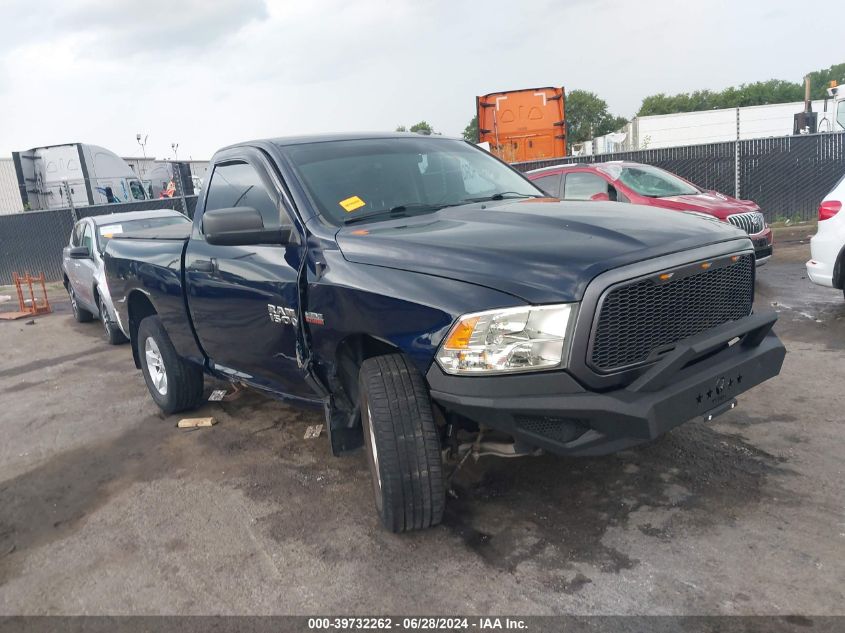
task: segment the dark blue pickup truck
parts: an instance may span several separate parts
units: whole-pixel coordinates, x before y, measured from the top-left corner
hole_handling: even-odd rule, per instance
[[[323,409],[334,454],[366,446],[377,506],[383,525],[396,532],[438,524],[444,509],[445,466],[471,455],[531,455],[543,450],[565,455],[599,455],[641,444],[696,416],[708,419],[735,406],[737,395],[779,373],[786,350],[772,331],[775,314],[753,312],[755,271],[753,245],[745,234],[727,224],[677,212],[607,202],[565,203],[549,198],[515,170],[475,146],[448,138],[394,134],[302,137],[249,142],[225,148],[213,156],[210,177],[199,198],[193,224],[117,236],[107,246],[107,282],[123,329],[130,335],[134,358],[156,403],[167,413],[196,407],[202,401],[204,373]]]

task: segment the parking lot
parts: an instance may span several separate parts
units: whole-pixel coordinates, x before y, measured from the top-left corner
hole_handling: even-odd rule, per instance
[[[396,537],[379,526],[363,453],[333,459],[325,439],[303,440],[306,426],[323,422],[321,411],[300,410],[252,393],[229,403],[207,403],[198,414],[215,416],[216,427],[192,430],[176,429],[179,416],[164,417],[150,398],[127,346],[107,346],[99,323],[77,324],[60,288],[51,294],[57,313],[28,322],[0,322],[0,614],[71,614],[508,613],[531,614],[845,614],[845,528],[842,444],[845,403],[845,304],[841,292],[814,287],[805,277],[807,227],[778,231],[775,258],[758,272],[757,309],[775,308],[781,313],[776,329],[789,350],[782,374],[741,397],[739,407],[710,423],[692,421],[648,446],[603,458],[566,459],[550,456],[512,460],[483,459],[458,473],[441,527]]]

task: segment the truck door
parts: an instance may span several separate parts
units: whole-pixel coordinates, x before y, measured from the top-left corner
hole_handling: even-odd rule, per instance
[[[201,345],[215,369],[242,381],[292,396],[313,397],[313,393],[303,380],[296,361],[296,316],[298,308],[297,271],[305,249],[297,245],[268,245],[228,246],[212,245],[204,240],[201,222],[195,228],[186,250],[185,271],[189,310]],[[291,211],[285,207],[280,181],[264,157],[256,150],[238,149],[225,155],[226,159],[215,164],[208,187],[203,212],[219,208],[252,207],[261,213],[265,228],[293,226]]]
[[[95,237],[93,233],[94,228],[91,222],[85,222],[80,245],[87,248],[91,257],[88,259],[72,259],[75,275],[74,289],[77,296],[77,300],[81,302],[85,308],[97,315],[97,307],[94,299],[93,292],[95,269],[94,253],[95,245]]]

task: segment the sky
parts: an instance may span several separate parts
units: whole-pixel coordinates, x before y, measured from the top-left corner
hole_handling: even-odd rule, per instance
[[[612,113],[631,118],[646,95],[712,89],[772,78],[800,81],[807,72],[845,61],[838,16],[823,17],[825,10],[801,11],[792,0],[659,0],[635,2],[620,0],[351,0],[0,0],[0,156],[36,146],[70,142],[97,143],[125,156],[141,156],[136,134],[147,136],[146,155],[172,159],[172,143],[178,143],[178,158],[207,159],[221,146],[249,139],[310,133],[387,130],[425,120],[446,135],[459,135],[474,114],[475,96],[503,90],[551,86],[593,91],[608,102]]]

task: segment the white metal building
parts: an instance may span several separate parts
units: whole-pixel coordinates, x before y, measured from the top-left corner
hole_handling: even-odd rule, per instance
[[[18,183],[13,160],[10,156],[9,158],[0,158],[0,214],[8,214],[23,211],[23,206],[20,194],[18,190]]]

